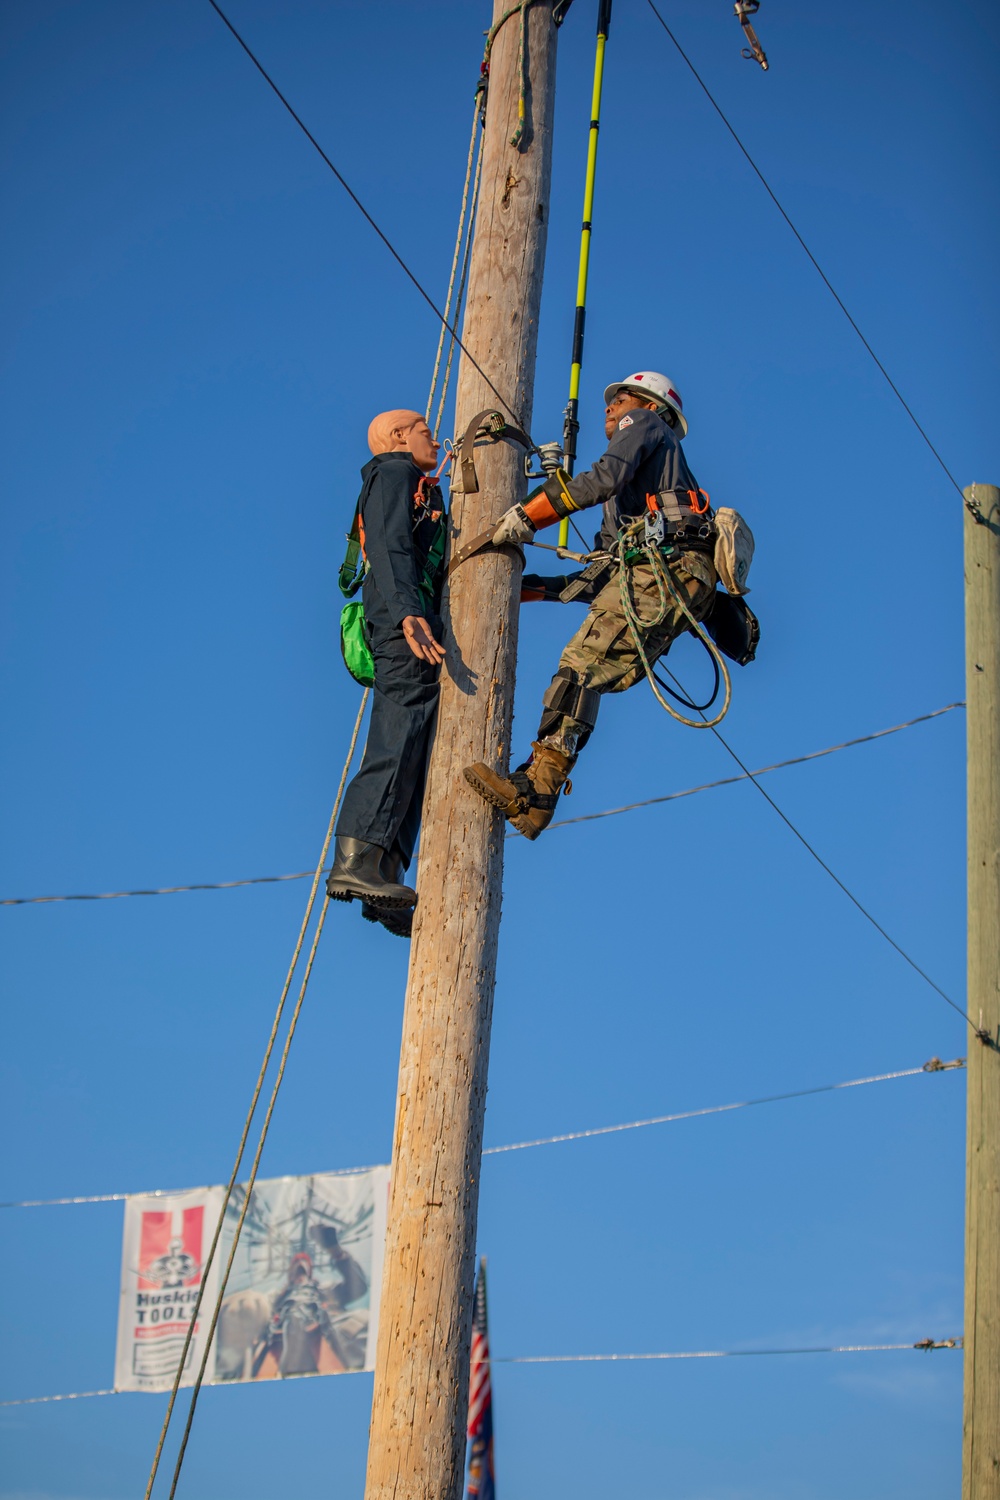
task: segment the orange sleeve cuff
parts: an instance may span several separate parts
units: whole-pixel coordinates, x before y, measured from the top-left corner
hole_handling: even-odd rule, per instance
[[[524,511],[536,529],[541,529],[550,525],[559,520],[560,516],[547,495],[543,492],[525,502]]]

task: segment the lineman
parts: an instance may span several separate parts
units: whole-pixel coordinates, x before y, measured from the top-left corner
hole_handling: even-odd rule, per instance
[[[359,528],[367,566],[362,595],[367,636],[374,662],[373,709],[362,765],[346,790],[336,829],[336,857],[327,884],[328,895],[341,901],[362,900],[362,915],[401,936],[409,936],[416,891],[401,882],[412,857],[419,824],[429,742],[438,699],[439,666],[444,657],[439,614],[445,520],[439,487],[427,477],[434,470],[439,447],[423,417],[416,411],[397,409],[378,414],[369,426],[368,441],[373,457],[362,470],[363,486],[359,502]]]
[[[605,389],[607,451],[591,469],[572,479],[553,474],[526,501],[503,514],[492,535],[494,545],[528,543],[538,530],[575,511],[603,504],[604,513],[599,546],[610,547],[623,524],[646,513],[648,496],[664,514],[666,537],[674,549],[667,562],[674,582],[685,593],[693,615],[700,621],[711,607],[717,579],[713,558],[714,527],[680,446],[688,428],[679,394],[668,378],[654,371],[640,371]],[[592,597],[587,618],[563,651],[557,672],[544,696],[540,726],[529,759],[505,777],[481,762],[465,768],[465,779],[489,802],[501,809],[517,830],[533,841],[547,826],[578,755],[593,731],[602,694],[627,690],[645,675],[622,609],[617,567]],[[652,664],[688,626],[688,619],[672,598],[663,620],[644,635],[644,649]],[[631,593],[640,617],[653,618],[661,602],[657,582],[649,564],[634,567]],[[527,597],[547,597],[543,579],[541,591],[527,592]]]

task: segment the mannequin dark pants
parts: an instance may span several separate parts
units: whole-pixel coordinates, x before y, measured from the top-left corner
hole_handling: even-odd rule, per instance
[[[355,838],[401,854],[403,869],[410,865],[419,828],[429,746],[439,694],[439,669],[413,655],[401,631],[377,626],[369,628],[375,667],[371,721],[361,767],[346,790],[335,834]],[[428,623],[439,640],[440,620],[430,617]]]

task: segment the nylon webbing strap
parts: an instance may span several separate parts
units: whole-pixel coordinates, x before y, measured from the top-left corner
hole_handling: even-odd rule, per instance
[[[460,449],[460,468],[463,492],[467,494],[479,493],[479,486],[474,457],[475,442],[481,431],[492,442],[509,439],[518,443],[530,452],[534,448],[531,439],[521,428],[506,421],[501,413],[493,409],[485,409],[472,418],[463,436]]]
[[[356,506],[351,528],[347,538],[348,544],[344,561],[341,566],[338,578],[339,588],[344,597],[350,599],[361,586],[367,569],[360,538],[360,499]]]
[[[446,573],[446,578],[450,578],[455,569],[470,558],[492,546],[493,528],[478,534],[456,552],[449,561]],[[492,550],[512,552],[519,557],[523,567],[525,560],[525,555],[521,548],[512,544],[502,544]]]

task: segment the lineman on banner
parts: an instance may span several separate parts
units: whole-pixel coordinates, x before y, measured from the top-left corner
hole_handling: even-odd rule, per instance
[[[576,511],[603,504],[604,514],[598,547],[610,548],[623,525],[655,507],[662,513],[671,550],[667,566],[696,620],[702,620],[711,608],[716,589],[715,530],[705,493],[699,490],[680,446],[687,429],[680,396],[670,380],[655,371],[641,371],[605,389],[607,451],[590,469],[571,479],[558,472],[501,517],[492,535],[493,545],[530,543],[537,531]],[[602,695],[627,690],[646,675],[622,609],[619,571],[610,558],[586,571],[569,593],[591,603],[587,618],[563,651],[557,673],[545,694],[540,725],[529,759],[506,776],[479,762],[465,768],[465,779],[527,838],[534,839],[547,827],[578,755],[593,732]],[[678,604],[671,599],[662,620],[644,636],[644,649],[651,664],[690,623]],[[632,575],[632,599],[644,618],[656,615],[660,592],[651,566],[638,563]],[[524,577],[524,598],[555,598],[550,586],[567,582],[530,577]]]

